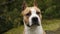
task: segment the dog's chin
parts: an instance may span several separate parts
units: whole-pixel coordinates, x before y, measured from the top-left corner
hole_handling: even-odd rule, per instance
[[[41,25],[39,24],[33,24],[31,25],[27,24],[28,27],[36,27]]]

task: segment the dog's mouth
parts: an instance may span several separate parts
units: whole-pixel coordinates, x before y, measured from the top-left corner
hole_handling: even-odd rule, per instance
[[[41,25],[37,23],[38,24],[33,24],[31,25],[27,24],[28,27],[36,27]]]

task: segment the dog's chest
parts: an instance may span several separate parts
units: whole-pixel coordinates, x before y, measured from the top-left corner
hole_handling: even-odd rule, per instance
[[[42,34],[42,31],[36,30],[31,30],[27,33],[30,34]]]
[[[25,30],[25,34],[43,34],[43,30],[40,28],[36,28],[38,29],[33,29]]]

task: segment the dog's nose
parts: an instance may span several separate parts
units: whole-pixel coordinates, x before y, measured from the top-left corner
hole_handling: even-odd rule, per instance
[[[34,24],[38,24],[38,18],[37,17],[33,17],[32,20],[33,25]]]

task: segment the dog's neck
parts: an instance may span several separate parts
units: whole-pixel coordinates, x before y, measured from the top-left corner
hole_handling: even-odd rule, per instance
[[[41,34],[43,34],[43,30],[41,25],[36,27],[31,27],[33,28],[27,27],[25,24],[24,27],[25,25],[24,31],[25,33],[23,34],[38,34],[36,33]]]

